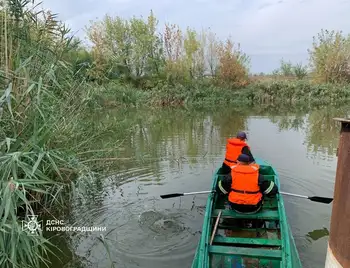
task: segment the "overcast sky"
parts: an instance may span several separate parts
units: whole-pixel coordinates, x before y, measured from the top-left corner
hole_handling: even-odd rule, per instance
[[[312,36],[316,35],[323,28],[331,30],[341,30],[345,33],[350,33],[350,0],[175,0],[62,0],[43,0],[43,6],[50,9],[55,13],[59,13],[60,19],[64,21],[81,37],[85,36],[84,27],[91,20],[101,18],[106,14],[122,16],[126,18],[133,16],[147,16],[152,8],[161,25],[165,22],[175,23],[183,27],[189,26],[198,29],[210,27],[220,37],[224,38],[231,35],[235,42],[240,42],[243,50],[251,56],[251,72],[269,72],[278,67],[282,57],[293,62],[301,62],[306,63],[308,58],[307,49],[312,45]]]

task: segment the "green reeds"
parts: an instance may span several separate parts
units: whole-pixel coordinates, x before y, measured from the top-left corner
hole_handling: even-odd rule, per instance
[[[0,45],[1,49],[0,56],[0,196],[1,200],[0,209],[1,220],[0,225],[0,266],[5,268],[24,267],[38,267],[43,263],[50,267],[47,261],[47,254],[53,246],[43,235],[42,229],[32,234],[23,228],[22,221],[28,221],[28,216],[39,215],[39,220],[44,213],[53,216],[54,208],[68,206],[72,192],[71,188],[75,183],[90,177],[91,171],[85,165],[81,164],[75,153],[88,148],[84,142],[84,126],[80,125],[81,119],[88,108],[86,104],[91,89],[84,87],[84,82],[76,80],[70,66],[64,60],[65,55],[70,52],[72,39],[67,36],[68,30],[55,19],[55,15],[43,12],[35,12],[28,9],[30,1],[5,1],[6,4],[0,12]]]

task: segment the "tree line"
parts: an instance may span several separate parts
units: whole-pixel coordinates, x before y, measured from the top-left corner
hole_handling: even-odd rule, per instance
[[[91,50],[83,49],[90,62],[88,76],[99,81],[118,78],[130,81],[137,81],[137,86],[142,85],[145,81],[164,80],[169,83],[187,83],[210,78],[214,85],[222,87],[235,88],[247,85],[250,81],[249,76],[250,58],[242,49],[239,43],[235,43],[230,37],[223,41],[217,38],[216,34],[209,30],[196,31],[190,28],[183,30],[176,24],[165,24],[164,32],[157,32],[158,21],[152,11],[146,20],[134,17],[128,20],[120,17],[112,17],[107,15],[101,20],[92,22],[86,27],[88,39],[92,44]],[[306,66],[300,63],[294,64],[290,61],[281,60],[281,66],[271,74],[302,79],[307,77],[318,83],[340,83],[349,82],[350,74],[349,64],[350,46],[350,37],[343,35],[341,31],[330,31],[321,29],[321,32],[314,36],[312,46],[308,51],[309,55],[309,62]]]

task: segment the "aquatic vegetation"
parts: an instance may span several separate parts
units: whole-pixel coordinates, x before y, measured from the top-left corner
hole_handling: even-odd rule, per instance
[[[0,224],[1,255],[0,259],[1,267],[38,267],[42,263],[46,263],[46,257],[53,245],[42,235],[46,225],[42,225],[42,230],[37,229],[34,236],[22,227],[22,221],[30,221],[30,216],[50,213],[50,218],[59,208],[66,207],[71,197],[71,187],[76,182],[84,182],[91,172],[87,166],[81,163],[76,153],[86,149],[84,127],[77,123],[88,112],[86,104],[91,92],[89,88],[83,87],[83,82],[77,80],[71,68],[64,60],[68,53],[76,48],[73,38],[66,35],[70,31],[49,12],[35,12],[29,5],[31,1],[6,1],[0,13],[0,45],[1,49],[0,58],[0,119],[0,194],[1,198],[0,213],[2,217]]]

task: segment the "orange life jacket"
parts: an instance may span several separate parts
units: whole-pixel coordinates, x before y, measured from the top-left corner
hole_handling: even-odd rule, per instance
[[[245,165],[238,164],[231,167],[231,176],[232,178],[231,191],[229,194],[228,200],[232,203],[246,205],[255,205],[262,199],[262,194],[258,185],[259,165],[255,164]]]
[[[249,147],[246,142],[237,138],[232,138],[227,140],[226,149],[225,159],[224,162],[227,166],[231,166],[236,163],[238,156],[240,155],[243,148],[243,147],[248,146],[249,149]]]

